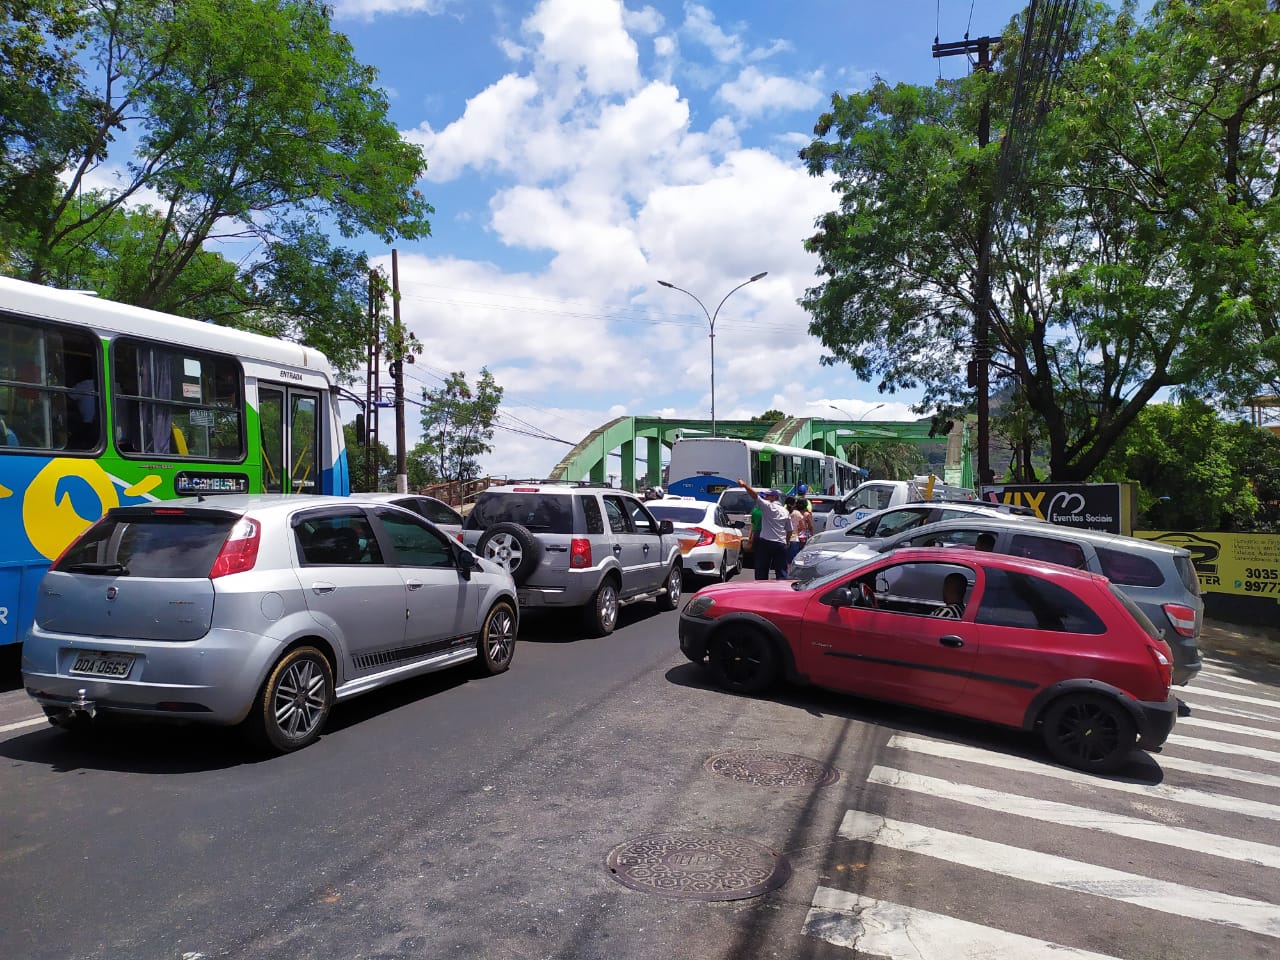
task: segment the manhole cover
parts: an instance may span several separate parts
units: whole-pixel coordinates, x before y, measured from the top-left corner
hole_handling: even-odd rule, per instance
[[[704,764],[706,769],[733,780],[764,786],[795,787],[822,787],[835,783],[839,778],[839,772],[834,767],[806,757],[779,753],[747,751],[732,751],[711,756]]]
[[[708,901],[721,901],[751,898],[780,887],[790,877],[790,865],[784,857],[761,845],[734,837],[672,833],[643,836],[623,843],[610,852],[606,862],[613,877],[629,888],[672,898]]]

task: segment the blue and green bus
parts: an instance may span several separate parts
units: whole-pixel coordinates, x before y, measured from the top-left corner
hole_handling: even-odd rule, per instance
[[[334,371],[321,352],[294,343],[7,278],[0,278],[0,531],[0,646],[20,643],[31,622],[37,585],[49,566],[80,533],[112,507],[184,496],[259,492],[349,494],[349,479]]]

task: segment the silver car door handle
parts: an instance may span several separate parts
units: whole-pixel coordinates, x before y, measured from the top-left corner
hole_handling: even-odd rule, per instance
[[[406,583],[408,590],[416,590],[421,588],[425,585],[422,581],[412,580],[408,580]]]
[[[325,582],[314,582],[312,585],[313,592],[318,595],[323,595],[332,593],[336,591],[336,584]]]
[[[621,554],[622,550],[622,546],[619,544],[614,544],[612,548],[615,554]]]
[[[647,542],[643,545],[643,549],[646,554],[647,553],[649,552],[650,546]]]

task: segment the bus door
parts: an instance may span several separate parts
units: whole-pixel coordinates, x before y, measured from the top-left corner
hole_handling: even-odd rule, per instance
[[[263,472],[263,491],[271,493],[319,493],[320,485],[321,400],[319,391],[296,387],[259,382],[258,388]]]

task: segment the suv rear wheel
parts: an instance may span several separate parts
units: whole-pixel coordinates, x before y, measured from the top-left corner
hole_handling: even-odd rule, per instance
[[[613,576],[606,576],[600,584],[590,602],[583,610],[584,622],[590,635],[600,637],[612,633],[616,625],[619,606],[617,582]]]

